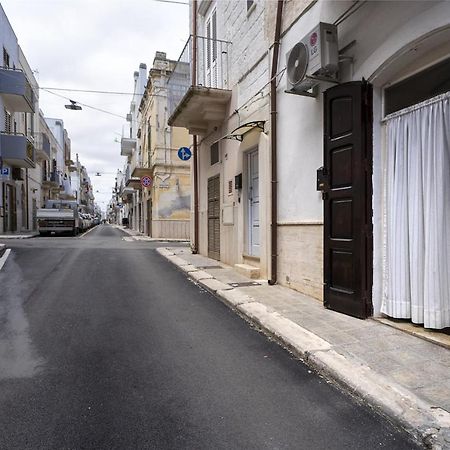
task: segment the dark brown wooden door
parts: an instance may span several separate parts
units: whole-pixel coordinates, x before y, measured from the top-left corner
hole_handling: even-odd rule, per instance
[[[220,260],[220,176],[218,175],[208,179],[208,256],[213,259]]]
[[[371,206],[372,184],[372,88],[366,81],[341,84],[326,91],[324,97],[324,169],[326,180],[323,191],[324,203],[324,303],[327,308],[360,318],[365,318],[372,314],[371,290],[372,270],[372,210]]]

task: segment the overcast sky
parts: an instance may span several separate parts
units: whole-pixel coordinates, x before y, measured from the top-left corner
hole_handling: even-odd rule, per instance
[[[41,87],[129,92],[133,91],[133,75],[142,61],[150,68],[156,51],[165,51],[169,58],[177,60],[188,36],[188,6],[152,0],[0,0],[2,6],[13,28],[26,57]],[[40,107],[46,117],[62,118],[72,143],[72,160],[77,152],[81,162],[87,169],[93,183],[96,200],[103,210],[110,199],[116,171],[123,168],[125,159],[120,154],[120,139],[125,121],[120,118],[84,107],[82,111],[65,110],[66,100],[41,90],[40,95]],[[131,95],[104,95],[88,93],[53,91],[58,94],[91,106],[109,111],[124,118],[129,111]],[[93,176],[100,171],[101,177]]]

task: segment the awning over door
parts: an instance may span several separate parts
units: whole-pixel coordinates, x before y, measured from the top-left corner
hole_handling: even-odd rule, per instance
[[[251,121],[246,123],[239,126],[230,133],[220,139],[232,139],[237,140],[242,142],[245,134],[255,129],[264,132],[264,127],[265,121]]]

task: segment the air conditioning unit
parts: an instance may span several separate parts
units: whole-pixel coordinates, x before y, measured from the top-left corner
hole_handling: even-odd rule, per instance
[[[338,48],[337,29],[336,25],[329,24],[321,22],[312,30],[287,53],[286,58],[287,92],[305,95],[314,95],[307,92],[322,82],[326,81],[331,82],[337,82],[338,66]]]

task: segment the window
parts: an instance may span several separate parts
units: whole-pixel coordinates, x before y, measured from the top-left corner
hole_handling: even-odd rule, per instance
[[[9,68],[10,66],[10,58],[8,53],[5,48],[4,46],[3,48],[3,67]]]
[[[215,142],[215,143],[211,145],[210,149],[211,165],[213,165],[219,162],[219,142]]]
[[[12,119],[11,113],[10,113],[5,109],[4,108],[4,112],[5,120],[4,129],[6,133],[11,133],[11,129]]]
[[[450,91],[450,59],[446,60],[431,67],[396,84],[385,89],[385,116],[392,113],[441,94]]]

